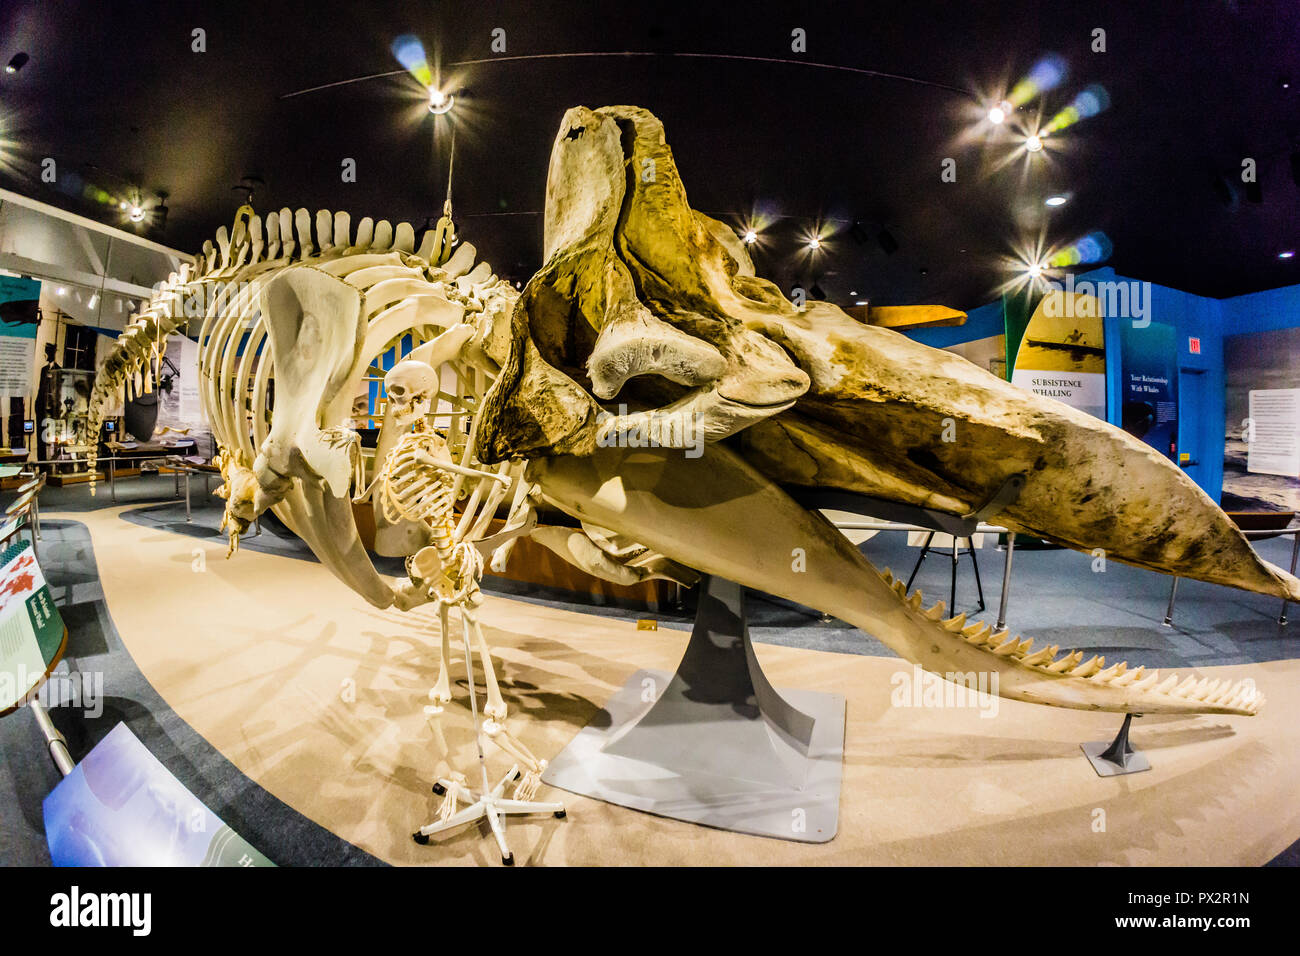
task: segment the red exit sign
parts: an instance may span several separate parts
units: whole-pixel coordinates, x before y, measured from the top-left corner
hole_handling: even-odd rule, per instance
[[[1190,354],[1201,354],[1201,339],[1194,337],[1189,337],[1189,350]]]

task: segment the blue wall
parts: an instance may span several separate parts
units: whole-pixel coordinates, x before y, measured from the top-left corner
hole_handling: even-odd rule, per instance
[[[1300,284],[1221,300],[1199,296],[1151,283],[1149,319],[1174,328],[1178,352],[1179,450],[1192,452],[1197,463],[1187,468],[1187,473],[1217,502],[1222,488],[1225,394],[1223,339],[1228,336],[1300,326]],[[915,340],[938,348],[1004,333],[1001,302],[995,302],[972,310],[966,323],[957,327],[920,329],[905,333]],[[1119,424],[1123,360],[1120,324],[1130,320],[1107,316],[1105,323],[1107,350],[1108,419],[1114,424]],[[1076,281],[1135,281],[1106,267],[1076,277]],[[1200,339],[1200,355],[1191,352],[1189,338]]]

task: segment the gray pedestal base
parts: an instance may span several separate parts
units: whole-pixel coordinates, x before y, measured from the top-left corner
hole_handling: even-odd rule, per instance
[[[1120,732],[1113,742],[1090,742],[1079,745],[1099,776],[1106,777],[1141,772],[1151,769],[1150,762],[1144,753],[1134,750],[1129,741],[1129,731],[1134,714],[1126,714]]]
[[[638,670],[596,716],[550,764],[542,780],[561,789],[657,815],[732,831],[802,842],[827,842],[836,834],[842,766],[846,700],[841,695],[795,690],[777,692],[768,682],[756,660],[745,623],[741,587],[730,582],[707,578],[701,585],[700,607],[690,642],[676,675],[650,670]]]

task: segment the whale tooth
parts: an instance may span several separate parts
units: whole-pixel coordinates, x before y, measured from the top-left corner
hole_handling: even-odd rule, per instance
[[[1094,675],[1092,679],[1099,682],[1107,683],[1124,673],[1127,669],[1127,662],[1120,662]]]
[[[1022,663],[1028,666],[1036,666],[1054,660],[1059,650],[1059,645],[1052,645],[1024,658]]]
[[[944,619],[945,608],[944,603],[940,599],[932,608],[925,610],[925,616],[932,621],[940,621]]]
[[[923,592],[918,588],[907,600],[907,604],[910,610],[919,610],[923,602]]]
[[[1062,659],[1053,663],[1046,668],[1047,672],[1060,674],[1065,672],[1077,665],[1082,658],[1083,652],[1079,650],[1075,650],[1070,652]]]
[[[1115,686],[1127,686],[1143,678],[1145,671],[1144,666],[1140,666],[1134,670],[1125,672],[1121,675],[1116,677],[1112,682]]]
[[[1008,656],[1013,654],[1019,646],[1019,637],[1008,639],[994,647],[992,653],[999,656]],[[1008,632],[1004,631],[1000,634],[1005,634]]]
[[[1090,678],[1093,674],[1097,673],[1104,667],[1105,661],[1104,656],[1093,656],[1083,663],[1079,665],[1069,672],[1068,676],[1082,678]]]
[[[1132,685],[1133,691],[1144,692],[1153,687],[1158,683],[1160,679],[1158,671],[1153,671],[1145,677],[1140,680],[1135,681]]]
[[[941,625],[945,630],[952,632],[959,632],[964,628],[967,615],[963,612],[941,623]]]
[[[1175,674],[1170,676],[1154,688],[1155,692],[1167,694],[1179,684],[1179,677]]]

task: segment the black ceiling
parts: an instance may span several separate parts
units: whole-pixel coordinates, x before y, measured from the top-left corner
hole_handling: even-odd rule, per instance
[[[663,119],[693,206],[736,224],[756,210],[779,214],[756,256],[761,273],[785,285],[816,283],[833,301],[934,302],[969,308],[991,299],[1005,277],[1003,257],[1043,236],[1050,247],[1100,228],[1112,238],[1118,272],[1207,295],[1224,296],[1300,282],[1300,258],[1280,260],[1277,252],[1300,245],[1300,190],[1290,163],[1300,147],[1300,5],[1294,0],[1166,0],[1162,3],[773,3],[565,2],[61,3],[7,1],[0,16],[0,61],[24,50],[31,59],[17,74],[0,74],[0,179],[11,189],[118,224],[121,213],[66,194],[79,178],[118,197],[137,184],[150,196],[167,193],[168,219],[149,236],[190,251],[233,216],[243,175],[264,179],[253,200],[259,212],[289,204],[420,223],[439,214],[445,185],[445,136],[435,153],[432,122],[413,79],[395,75],[283,99],[305,88],[397,69],[389,44],[399,33],[415,33],[447,63],[498,57],[490,49],[492,29],[506,30],[507,56],[628,51],[655,55],[503,60],[443,70],[463,93],[452,115],[458,125],[454,196],[460,231],[501,274],[524,279],[539,265],[545,174],[552,137],[567,106],[635,103]],[[1057,136],[1049,156],[1003,164],[1015,145],[976,134],[977,101],[957,89],[995,93],[1049,52],[1061,54],[1070,69],[1066,81],[1019,116],[1051,115],[1087,84],[1100,83],[1110,93],[1111,109]],[[920,82],[806,65],[676,55],[686,53],[810,61],[914,78]],[[801,250],[799,234],[820,218],[836,231],[815,259]],[[1239,178],[1244,157],[1256,160],[1260,195],[1250,196]],[[56,159],[60,183],[40,182],[40,161]],[[1073,194],[1068,205],[1048,211],[1041,200],[1057,191]],[[943,158],[956,159],[957,183],[940,182]],[[791,30],[806,30],[807,53],[791,52]],[[357,182],[340,181],[344,158],[356,159]],[[892,256],[875,239],[883,227],[899,242]],[[206,53],[191,51],[193,29],[206,30]],[[1106,30],[1106,53],[1091,52],[1096,27]],[[1229,204],[1214,183],[1219,175],[1234,185]]]

